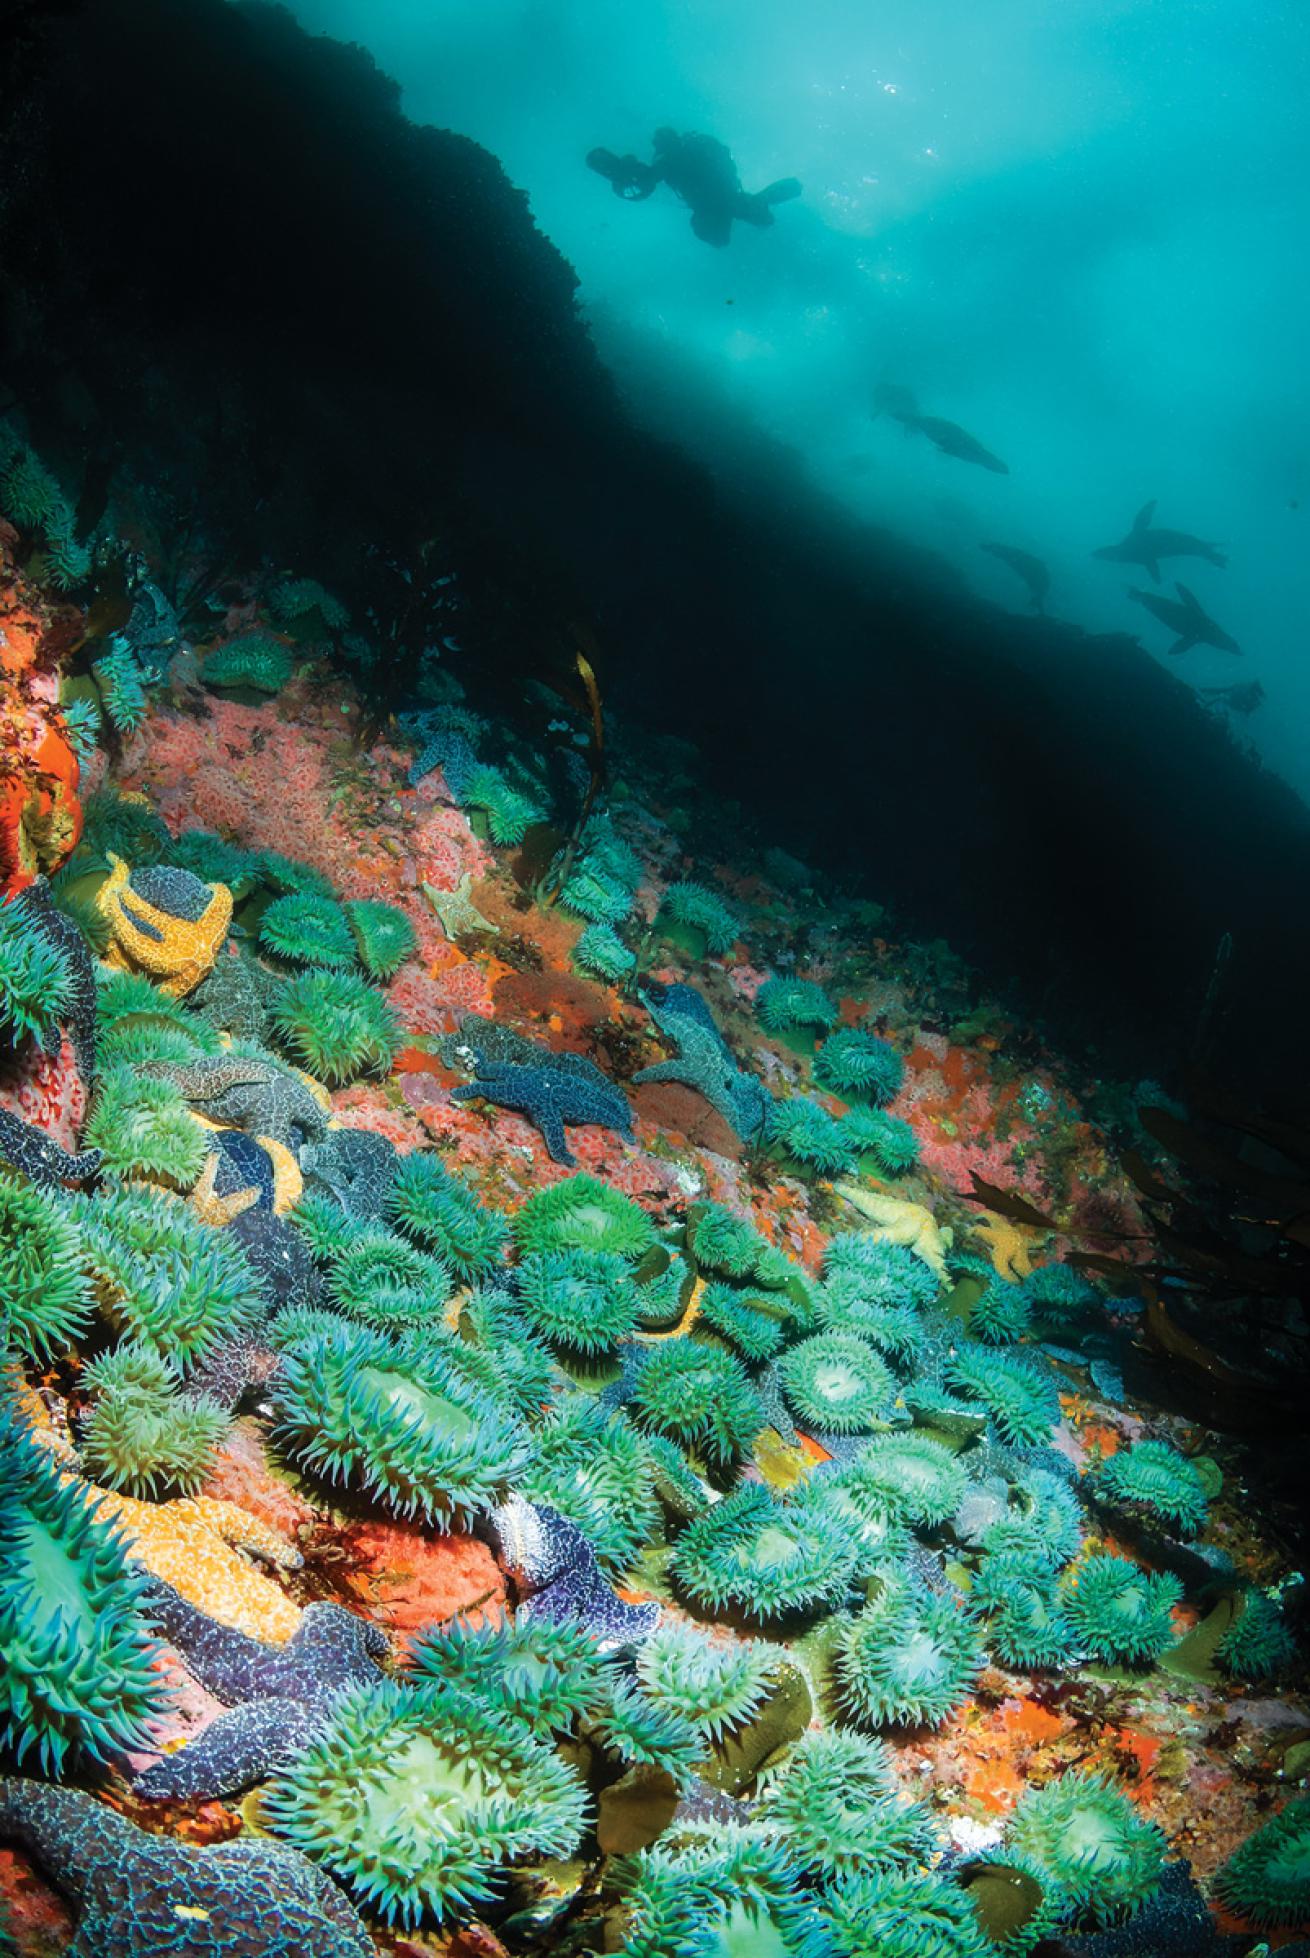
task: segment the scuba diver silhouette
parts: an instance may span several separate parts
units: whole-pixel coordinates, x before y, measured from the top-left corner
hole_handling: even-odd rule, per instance
[[[794,177],[777,181],[756,194],[743,191],[737,169],[725,144],[712,137],[696,133],[681,134],[666,126],[655,131],[653,160],[648,165],[633,155],[618,156],[604,148],[591,149],[586,158],[587,165],[608,179],[615,194],[627,201],[644,201],[664,182],[690,207],[692,232],[704,242],[716,246],[728,245],[734,218],[761,228],[773,224],[773,205],[799,196],[802,186]]]

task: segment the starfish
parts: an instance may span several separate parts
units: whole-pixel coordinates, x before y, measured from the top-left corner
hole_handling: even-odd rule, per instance
[[[357,1222],[371,1222],[381,1217],[390,1188],[397,1154],[395,1145],[377,1132],[338,1127],[302,1151],[301,1164],[307,1188],[323,1191],[335,1198],[347,1215]]]
[[[702,996],[688,985],[654,983],[641,990],[640,996],[660,1032],[678,1043],[678,1056],[642,1069],[633,1077],[634,1083],[674,1081],[687,1085],[704,1097],[744,1141],[759,1135],[769,1114],[770,1100],[762,1084],[739,1068]]]
[[[252,1208],[283,1214],[293,1209],[303,1192],[303,1178],[294,1153],[287,1146],[267,1136],[254,1136],[238,1128],[216,1128],[203,1115],[193,1117],[211,1131],[210,1150],[200,1176],[187,1199],[205,1223],[221,1229]]]
[[[452,1100],[480,1098],[523,1113],[540,1130],[552,1160],[573,1167],[576,1162],[566,1143],[565,1124],[592,1125],[613,1129],[630,1142],[635,1142],[631,1114],[624,1094],[597,1069],[577,1056],[552,1056],[551,1061],[569,1059],[580,1061],[579,1069],[568,1069],[547,1063],[534,1066],[478,1059],[476,1080],[451,1089]]]
[[[266,1778],[315,1736],[333,1699],[348,1686],[379,1678],[378,1661],[388,1654],[387,1638],[380,1628],[327,1600],[307,1605],[293,1637],[280,1647],[262,1643],[212,1619],[164,1583],[152,1587],[152,1616],[196,1679],[227,1707],[195,1740],[146,1769],[133,1783],[136,1792],[152,1799],[209,1800],[241,1792]]]
[[[144,971],[169,997],[180,997],[191,990],[211,969],[226,938],[232,915],[232,893],[222,884],[208,885],[185,869],[169,866],[148,866],[134,872],[118,857],[109,851],[110,876],[97,892],[95,904],[109,927],[112,938],[104,959],[112,968]]]
[[[242,1840],[199,1848],[166,1835],[151,1835],[87,1794],[20,1778],[0,1780],[0,1836],[29,1850],[77,1909],[78,1923],[66,1958],[179,1958],[186,1953],[225,1958],[371,1958],[375,1949],[361,1919],[331,1880],[295,1850],[267,1841]]]
[[[332,1111],[311,1090],[304,1077],[270,1058],[221,1056],[185,1062],[145,1061],[137,1070],[146,1077],[170,1082],[200,1113],[217,1123],[239,1128],[295,1150],[326,1135]]]
[[[46,1186],[56,1186],[65,1182],[82,1183],[89,1181],[98,1172],[102,1158],[101,1151],[93,1149],[74,1155],[64,1149],[44,1131],[7,1110],[0,1108],[0,1161],[18,1169],[34,1183]]]
[[[946,1252],[950,1243],[950,1235],[941,1230],[931,1212],[921,1205],[868,1190],[848,1182],[836,1182],[834,1189],[876,1227],[872,1233],[875,1239],[904,1246],[922,1258],[942,1282],[947,1281]]]
[[[238,1633],[283,1644],[294,1638],[303,1617],[299,1607],[239,1553],[235,1545],[286,1571],[301,1567],[302,1556],[286,1538],[236,1504],[201,1496],[160,1503],[149,1503],[92,1485],[99,1518],[118,1525],[127,1541],[129,1556],[157,1578]]]
[[[601,1573],[592,1546],[577,1527],[549,1506],[531,1503],[518,1494],[511,1494],[505,1503],[489,1513],[486,1522],[493,1538],[498,1561],[512,1578],[519,1596],[519,1617],[583,1621],[604,1651],[639,1644],[649,1637],[660,1617],[660,1606],[653,1601],[634,1605],[620,1598]]]
[[[477,908],[471,900],[472,873],[466,871],[461,875],[455,890],[443,892],[425,881],[422,886],[423,893],[440,922],[447,939],[454,941],[463,933],[480,931],[493,932],[497,929]]]

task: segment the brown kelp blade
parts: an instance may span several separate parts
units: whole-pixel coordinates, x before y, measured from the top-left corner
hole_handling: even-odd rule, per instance
[[[1171,1204],[1179,1201],[1180,1193],[1161,1180],[1140,1153],[1134,1150],[1126,1150],[1120,1158],[1121,1166],[1139,1193],[1152,1201]]]
[[[1014,1223],[1041,1230],[1058,1231],[1061,1227],[1056,1221],[1013,1192],[1005,1190],[972,1173],[971,1177],[972,1187],[966,1198]]]

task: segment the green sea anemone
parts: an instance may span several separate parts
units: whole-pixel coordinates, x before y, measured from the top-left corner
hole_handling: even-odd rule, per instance
[[[379,1331],[399,1330],[440,1319],[444,1305],[455,1287],[451,1272],[441,1259],[419,1249],[383,1226],[361,1226],[331,1258],[327,1275],[327,1292],[334,1306],[348,1317]]]
[[[162,1493],[190,1495],[201,1485],[230,1426],[230,1418],[220,1406],[203,1398],[179,1399],[180,1374],[152,1348],[140,1342],[128,1342],[84,1368],[82,1385],[96,1397],[81,1426],[83,1464],[93,1479],[114,1489],[154,1500]]]
[[[655,1704],[639,1688],[622,1678],[613,1679],[606,1702],[591,1715],[588,1724],[589,1734],[599,1738],[606,1750],[627,1766],[648,1766],[667,1771],[680,1789],[688,1789],[705,1751],[702,1737],[690,1723],[668,1709]]]
[[[259,926],[260,943],[265,950],[288,963],[343,971],[352,969],[356,962],[356,944],[346,912],[335,899],[309,892],[293,893],[275,898],[262,913]]]
[[[982,1545],[989,1551],[1015,1550],[1039,1559],[1054,1570],[1078,1555],[1082,1542],[1082,1510],[1073,1488],[1057,1474],[1043,1469],[1027,1469],[1011,1483],[1009,1511],[986,1530]]]
[[[158,861],[172,845],[172,838],[154,807],[143,797],[107,786],[93,792],[84,803],[82,839],[72,864],[84,863],[87,869],[95,868],[94,859],[104,860],[111,854],[119,856],[135,868]],[[102,860],[100,868],[108,869]]]
[[[608,922],[592,922],[582,933],[573,949],[572,956],[574,964],[583,971],[610,983],[617,984],[626,979],[636,966],[636,955],[623,941]],[[560,893],[562,902],[566,893]]]
[[[1075,1568],[1066,1590],[1067,1608],[1083,1646],[1093,1655],[1105,1661],[1133,1665],[1151,1665],[1176,1642],[1171,1612],[1182,1602],[1183,1588],[1171,1573],[1149,1573],[1129,1559],[1111,1554],[1093,1556]]]
[[[1219,1643],[1215,1656],[1221,1668],[1232,1677],[1248,1682],[1258,1682],[1276,1677],[1292,1664],[1298,1649],[1278,1603],[1259,1589],[1248,1589],[1242,1594],[1236,1614]]]
[[[102,1173],[121,1181],[141,1180],[187,1191],[199,1177],[209,1150],[206,1128],[196,1120],[179,1090],[168,1081],[140,1076],[121,1063],[103,1070],[98,1080],[92,1112],[84,1131],[84,1145],[102,1150]]]
[[[540,1739],[569,1731],[577,1720],[605,1703],[612,1672],[599,1650],[595,1634],[580,1621],[523,1618],[475,1627],[457,1619],[445,1628],[433,1627],[420,1634],[411,1645],[408,1664],[421,1683],[437,1683],[472,1696],[489,1708],[525,1723]]]
[[[671,883],[666,889],[658,909],[656,924],[669,925],[699,933],[708,952],[717,956],[731,951],[740,933],[740,926],[736,917],[716,894],[703,885],[685,881]]]
[[[291,652],[283,642],[264,630],[255,628],[211,649],[203,662],[202,677],[207,686],[221,689],[240,688],[275,694],[284,688],[292,676],[293,665]]]
[[[674,1847],[663,1841],[616,1865],[615,1875],[622,1888],[623,1958],[833,1958],[832,1948],[814,1904],[800,1890],[796,1868],[778,1843],[763,1839],[758,1833],[721,1824],[710,1833],[684,1838]]]
[[[1310,1917],[1310,1796],[1292,1801],[1242,1843],[1217,1874],[1214,1887],[1230,1912],[1261,1930],[1303,1925]]]
[[[637,1675],[650,1701],[689,1723],[706,1740],[712,1742],[748,1721],[765,1699],[783,1655],[777,1649],[757,1641],[713,1640],[695,1627],[670,1619],[664,1620],[637,1653]]]
[[[390,979],[415,952],[417,943],[416,934],[408,916],[397,906],[380,901],[358,900],[346,903],[345,912],[355,943],[360,963],[371,979]]]
[[[534,1419],[552,1401],[561,1379],[549,1347],[537,1339],[509,1294],[494,1290],[478,1290],[468,1295],[461,1308],[459,1322],[460,1348],[469,1348],[484,1365],[481,1376],[495,1396],[505,1401],[523,1419]]]
[[[265,850],[258,853],[259,872],[261,880],[267,887],[280,894],[309,893],[332,898],[334,894],[332,883],[326,875],[312,865],[271,850]]]
[[[0,902],[0,1042],[15,1047],[31,1034],[43,1038],[66,1017],[72,1002],[72,978],[66,955],[31,924],[21,901]]]
[[[520,1254],[580,1250],[615,1254],[636,1261],[644,1257],[657,1242],[651,1219],[634,1201],[615,1188],[583,1173],[535,1191],[512,1219],[513,1234]]]
[[[874,1598],[840,1629],[834,1654],[834,1673],[841,1702],[849,1716],[865,1727],[940,1725],[967,1698],[984,1658],[976,1625],[954,1596],[920,1590],[900,1574],[885,1573]]]
[[[815,1100],[797,1095],[774,1103],[768,1122],[768,1137],[797,1162],[826,1175],[835,1175],[852,1167],[858,1154],[856,1143],[842,1122]]]
[[[647,1435],[644,1439],[656,1491],[667,1513],[679,1523],[689,1521],[705,1513],[710,1504],[710,1495],[706,1486],[674,1443],[661,1436]]]
[[[684,1316],[694,1282],[694,1277],[685,1259],[679,1254],[661,1247],[638,1267],[640,1309],[639,1324],[643,1331],[656,1332],[668,1331],[677,1326]]]
[[[61,1353],[84,1334],[93,1316],[94,1302],[82,1264],[82,1237],[56,1197],[0,1169],[0,1323],[5,1343],[27,1356],[44,1360]]]
[[[934,1304],[940,1290],[937,1277],[925,1261],[905,1246],[884,1241],[867,1232],[845,1232],[832,1237],[826,1248],[824,1266],[825,1289],[850,1301],[858,1297],[869,1304],[901,1306],[922,1309]]]
[[[772,1249],[753,1226],[721,1204],[710,1202],[693,1206],[688,1215],[686,1233],[689,1255],[700,1270],[738,1281],[757,1278],[762,1261]]]
[[[851,1876],[831,1888],[824,1899],[825,1914],[836,1958],[996,1958],[997,1947],[985,1936],[965,1889],[939,1877],[918,1871],[895,1870]]]
[[[972,1341],[962,1341],[946,1370],[946,1385],[969,1400],[982,1403],[1002,1441],[1011,1446],[1034,1445],[1047,1440],[1060,1417],[1059,1397],[1053,1381],[1020,1352],[1010,1349],[991,1349]]]
[[[282,625],[303,621],[313,622],[315,613],[329,632],[342,631],[349,623],[349,611],[317,581],[309,578],[288,578],[274,585],[268,592],[268,606],[274,618]]]
[[[319,1265],[327,1265],[353,1241],[363,1227],[345,1211],[335,1197],[323,1191],[311,1189],[305,1192],[292,1214],[291,1221],[304,1238],[312,1256]]]
[[[327,1480],[365,1489],[402,1517],[417,1516],[443,1530],[454,1529],[497,1502],[527,1461],[527,1442],[516,1420],[494,1399],[474,1386],[453,1357],[432,1340],[419,1352],[405,1350],[382,1335],[348,1325],[331,1334],[298,1343],[286,1353],[274,1387],[278,1440],[296,1461]]]
[[[632,912],[635,901],[631,890],[600,872],[584,864],[573,872],[559,891],[559,903],[567,910],[589,921],[593,931],[608,930],[615,943],[621,945],[611,927],[624,921]]]
[[[1164,1866],[1165,1842],[1159,1827],[1141,1817],[1126,1796],[1107,1779],[1091,1774],[1067,1773],[1041,1787],[1026,1790],[1012,1814],[1003,1836],[1005,1848],[1023,1857],[1045,1880],[1048,1901],[1066,1923],[1105,1925],[1131,1918],[1158,1887]]]
[[[621,1573],[654,1534],[662,1515],[645,1441],[621,1410],[603,1408],[590,1396],[575,1394],[567,1396],[533,1434],[534,1455],[518,1487],[530,1501],[548,1504],[573,1522],[588,1540],[602,1561]]]
[[[114,727],[125,734],[135,731],[143,722],[148,706],[145,677],[128,641],[116,633],[109,638],[106,651],[93,665],[91,670],[106,714]]]
[[[768,1033],[782,1033],[800,1029],[812,1029],[826,1033],[836,1024],[837,1008],[817,984],[799,979],[773,977],[761,986],[755,997],[755,1009],[761,1025]]]
[[[779,1366],[785,1396],[796,1419],[822,1432],[843,1434],[869,1432],[886,1418],[898,1390],[887,1365],[875,1348],[855,1334],[821,1332],[788,1349]]]
[[[712,1469],[725,1470],[747,1453],[765,1421],[764,1411],[742,1363],[727,1352],[695,1339],[669,1339],[646,1350],[632,1396],[633,1411],[643,1425],[690,1451]]]
[[[969,1331],[972,1336],[990,1346],[1009,1346],[1022,1339],[1030,1330],[1031,1312],[1029,1302],[1021,1286],[997,1276],[991,1276],[974,1304],[969,1317]]]
[[[904,1799],[883,1743],[857,1734],[826,1729],[808,1731],[800,1737],[781,1767],[769,1773],[760,1804],[761,1817],[780,1833],[790,1857],[811,1877],[827,1883],[855,1873],[908,1868],[928,1861],[940,1845],[933,1819],[924,1804]]]
[[[84,1486],[63,1472],[20,1424],[9,1418],[0,1423],[0,1633],[6,1663],[0,1670],[0,1745],[20,1763],[31,1753],[46,1776],[58,1777],[79,1760],[106,1764],[125,1750],[150,1748],[147,1723],[164,1711],[164,1686],[153,1665],[157,1650],[148,1631],[145,1576],[128,1559],[125,1542],[99,1518]]]
[[[859,1156],[872,1155],[882,1176],[898,1177],[906,1174],[918,1165],[920,1158],[919,1139],[909,1122],[875,1108],[854,1107],[843,1119],[841,1126]]]
[[[1163,1522],[1182,1538],[1194,1538],[1205,1524],[1208,1509],[1205,1482],[1195,1465],[1166,1443],[1146,1439],[1114,1454],[1102,1463],[1095,1477],[1096,1494],[1112,1503],[1141,1507]]]
[[[468,1185],[450,1173],[433,1153],[413,1152],[397,1162],[387,1197],[387,1213],[399,1229],[442,1259],[462,1281],[475,1281],[486,1277],[502,1264],[508,1226],[499,1214],[484,1208]]]
[[[640,1313],[640,1296],[629,1263],[615,1252],[582,1250],[528,1253],[518,1268],[520,1305],[530,1325],[552,1344],[586,1355],[602,1353],[635,1331]]]
[[[988,1617],[987,1644],[1001,1661],[1012,1668],[1029,1672],[1073,1665],[1078,1653],[1079,1641],[1050,1564],[1020,1550],[998,1550],[987,1555],[970,1591],[970,1606]]]
[[[1100,1303],[1101,1295],[1082,1273],[1067,1264],[1057,1262],[1036,1267],[1021,1282],[1036,1319],[1046,1324],[1059,1325],[1078,1319]]]
[[[531,799],[510,786],[499,769],[487,764],[477,764],[450,787],[461,807],[475,809],[485,817],[487,834],[496,846],[517,847],[530,827],[541,820],[542,812]]]
[[[822,1330],[858,1334],[904,1369],[910,1368],[925,1346],[925,1332],[922,1321],[913,1307],[870,1302],[866,1299],[858,1276],[838,1274],[818,1287],[816,1294],[816,1316]]]
[[[603,815],[589,823],[584,837],[586,865],[627,889],[636,891],[644,874],[641,860],[637,853],[617,831],[609,815]]]
[[[185,1373],[217,1347],[244,1333],[266,1308],[266,1292],[235,1237],[206,1227],[182,1200],[157,1190],[147,1194],[117,1189],[97,1198],[72,1197],[69,1208],[82,1240],[84,1264],[104,1313],[124,1334],[148,1342]]]
[[[883,1504],[897,1517],[915,1527],[934,1528],[955,1515],[967,1489],[967,1474],[961,1462],[947,1447],[925,1435],[914,1433],[892,1433],[873,1436],[846,1473],[852,1490]]]
[[[860,1574],[876,1574],[903,1566],[911,1547],[911,1531],[887,1499],[861,1482],[859,1457],[849,1463],[828,1465],[806,1485],[810,1503],[831,1513],[838,1528],[854,1538],[860,1553]]]
[[[259,863],[255,854],[230,843],[216,833],[202,829],[185,831],[170,843],[164,856],[169,865],[187,870],[207,884],[222,883],[228,887],[237,903],[246,898],[259,882]]]
[[[716,1615],[730,1609],[761,1623],[834,1608],[845,1599],[851,1579],[863,1556],[855,1531],[844,1532],[831,1512],[814,1500],[802,1498],[785,1504],[760,1485],[744,1484],[689,1524],[676,1543],[671,1568],[677,1587],[695,1604]]]
[[[859,1098],[882,1108],[896,1099],[903,1083],[904,1066],[899,1054],[887,1041],[864,1029],[852,1027],[839,1030],[825,1040],[814,1060],[814,1074],[821,1084],[844,1099]]]
[[[426,1917],[441,1920],[467,1915],[496,1896],[502,1871],[523,1858],[565,1858],[579,1845],[586,1809],[585,1789],[573,1770],[523,1723],[443,1685],[413,1687],[382,1680],[349,1689],[332,1704],[316,1737],[264,1788],[260,1812],[269,1827],[319,1863],[387,1923],[413,1927]]]
[[[739,1289],[722,1280],[706,1283],[699,1299],[698,1322],[730,1343],[748,1364],[758,1364],[775,1356],[784,1345],[790,1317],[785,1295],[757,1290]]]
[[[289,982],[278,997],[270,1013],[274,1027],[292,1057],[317,1079],[337,1087],[367,1073],[383,1074],[390,1069],[400,1045],[400,1027],[386,1001],[362,979],[351,973],[315,970]]]

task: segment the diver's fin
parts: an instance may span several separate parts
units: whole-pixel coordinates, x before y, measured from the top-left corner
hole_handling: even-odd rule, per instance
[[[757,194],[764,203],[772,205],[793,199],[802,195],[802,185],[799,179],[787,178],[771,183]]]
[[[1198,642],[1193,636],[1185,636],[1178,639],[1168,650],[1168,656],[1177,657],[1191,650]]]
[[[1136,533],[1149,527],[1156,508],[1156,500],[1152,500],[1142,507],[1137,514],[1132,525],[1132,532]]]

